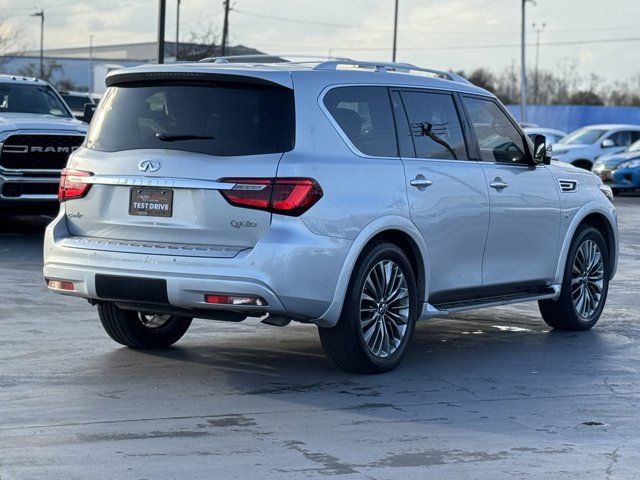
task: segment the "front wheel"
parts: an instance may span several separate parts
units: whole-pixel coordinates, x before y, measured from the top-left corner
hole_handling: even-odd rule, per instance
[[[191,318],[168,315],[154,314],[121,309],[112,302],[105,302],[98,305],[98,311],[101,322],[106,332],[112,339],[121,344],[129,347],[141,349],[155,349],[168,347],[178,341],[186,332],[192,322]]]
[[[574,331],[587,330],[593,327],[599,319],[603,310],[607,297],[610,273],[609,256],[606,243],[601,233],[596,229],[590,226],[586,226],[578,230],[572,242],[567,259],[561,292],[557,300],[545,300],[539,301],[539,308],[545,322],[554,329]]]
[[[417,288],[414,274],[410,263],[405,253],[396,245],[389,243],[379,243],[368,250],[357,263],[351,278],[340,318],[336,326],[332,328],[319,328],[319,336],[325,353],[342,369],[356,373],[382,373],[393,369],[400,363],[406,352],[407,346],[412,336],[418,313]]]

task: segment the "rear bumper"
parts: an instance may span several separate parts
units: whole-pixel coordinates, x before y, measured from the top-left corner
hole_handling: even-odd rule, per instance
[[[337,283],[352,242],[347,240],[316,235],[310,232],[299,219],[275,216],[271,228],[253,248],[240,251],[232,258],[218,258],[124,252],[70,247],[64,240],[70,237],[66,224],[66,217],[61,213],[47,228],[45,235],[43,274],[48,279],[73,281],[75,291],[59,293],[90,299],[100,300],[96,287],[96,274],[140,278],[166,279],[168,304],[181,309],[234,311],[254,315],[269,313],[286,316],[303,321],[312,321],[322,316],[332,303]],[[259,296],[267,302],[267,307],[223,307],[205,303],[205,295],[210,293]],[[121,299],[127,303],[131,298]]]

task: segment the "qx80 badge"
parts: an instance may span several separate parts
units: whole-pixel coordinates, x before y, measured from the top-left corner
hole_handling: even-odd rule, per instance
[[[153,160],[143,160],[145,161],[141,161],[138,165],[138,169],[143,172],[154,172],[159,170],[161,166],[160,162]]]

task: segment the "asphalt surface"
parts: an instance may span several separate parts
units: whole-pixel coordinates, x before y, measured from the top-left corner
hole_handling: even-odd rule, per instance
[[[323,356],[314,326],[293,325],[283,328],[262,325],[254,318],[237,325],[198,320],[176,347],[156,352],[133,351],[113,343],[102,330],[94,309],[82,300],[48,293],[41,276],[41,239],[45,219],[21,219],[0,225],[0,479],[101,479],[398,478],[470,479],[533,478],[630,479],[640,477],[640,197],[618,198],[621,233],[620,264],[602,320],[592,331],[579,333],[552,332],[542,321],[534,304],[489,309],[419,324],[406,361],[394,372],[376,376],[358,376],[341,372]]]

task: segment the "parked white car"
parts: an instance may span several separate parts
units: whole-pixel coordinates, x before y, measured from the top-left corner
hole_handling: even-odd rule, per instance
[[[553,146],[552,159],[570,164],[590,171],[596,159],[605,154],[619,153],[636,141],[640,139],[640,125],[607,124],[584,127],[571,133]]]
[[[533,141],[534,141],[536,135],[543,135],[545,138],[547,146],[552,145],[557,143],[567,135],[567,133],[561,130],[553,129],[549,128],[535,127],[525,127],[524,130],[528,137]]]

